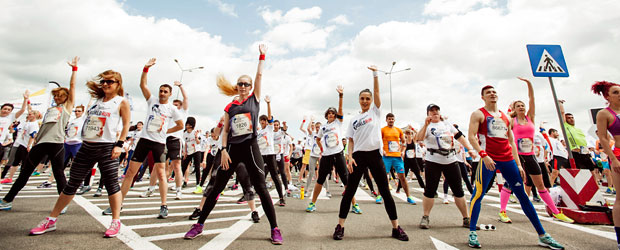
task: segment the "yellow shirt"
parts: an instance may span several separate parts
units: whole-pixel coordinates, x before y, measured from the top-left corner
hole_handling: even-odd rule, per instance
[[[386,126],[381,129],[382,138],[383,142],[383,149],[385,153],[384,157],[385,156],[394,157],[401,157],[400,146],[400,140],[404,135],[401,129],[396,127],[392,127]]]

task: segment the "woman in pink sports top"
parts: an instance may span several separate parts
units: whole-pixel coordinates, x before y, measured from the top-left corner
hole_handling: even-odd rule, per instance
[[[620,184],[620,160],[619,162],[620,152],[619,144],[620,138],[620,120],[617,114],[620,114],[620,85],[611,82],[601,81],[602,82],[597,82],[592,85],[592,90],[595,94],[600,95],[608,102],[608,107],[598,112],[596,117],[597,125],[597,135],[605,153],[610,156],[613,155],[616,157],[610,157],[610,163],[612,171],[614,186],[618,187]],[[614,226],[617,238],[618,244],[620,246],[620,217],[620,200],[617,193],[612,214],[613,216]],[[607,135],[607,130],[611,133],[616,143],[614,149],[610,148],[609,138]]]

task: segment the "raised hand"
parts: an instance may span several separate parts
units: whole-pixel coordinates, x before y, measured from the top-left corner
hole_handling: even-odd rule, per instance
[[[24,100],[25,99],[29,99],[30,92],[28,91],[30,90],[26,90],[23,95]]]
[[[156,61],[156,58],[151,58],[145,65],[144,67],[147,68],[149,68],[155,65]]]
[[[174,86],[177,86],[178,87],[182,85],[181,82],[177,81],[174,81]]]
[[[342,85],[338,85],[336,89],[339,94],[343,94],[343,92],[344,90]]]
[[[369,66],[367,68],[372,71],[377,71],[378,70],[377,66],[373,65]]]
[[[80,58],[76,56],[77,57],[75,57],[70,61],[67,62],[69,66],[73,67],[77,67],[77,64],[80,59]]]
[[[266,103],[270,103],[271,99],[270,101],[270,97],[268,94],[267,97],[266,95],[264,99]]]
[[[259,44],[259,49],[260,55],[265,55],[265,54],[267,51],[267,46],[264,44]]]
[[[520,77],[517,77],[518,79],[527,83],[531,82],[528,80],[528,79]]]

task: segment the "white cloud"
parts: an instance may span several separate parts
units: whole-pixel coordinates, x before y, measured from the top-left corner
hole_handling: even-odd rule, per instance
[[[238,17],[238,15],[235,11],[235,6],[231,4],[225,3],[221,0],[207,0],[209,3],[217,6],[219,11],[227,15],[233,16],[234,17]]]
[[[496,3],[492,0],[431,0],[425,4],[424,14],[429,15],[441,15],[460,14],[468,12],[472,10],[476,7],[492,6]]]
[[[340,25],[352,25],[354,24],[350,21],[348,19],[346,15],[339,15],[329,20],[329,22],[334,23]]]

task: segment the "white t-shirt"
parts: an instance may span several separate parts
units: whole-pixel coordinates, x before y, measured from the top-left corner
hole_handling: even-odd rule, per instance
[[[311,150],[313,145],[314,143],[315,145],[314,138],[314,133],[311,131],[304,133],[306,140],[304,146],[305,150]]]
[[[145,122],[145,127],[140,135],[140,139],[141,138],[147,139],[158,143],[165,144],[167,135],[167,129],[170,123],[174,123],[179,120],[182,120],[182,118],[175,106],[169,103],[161,104],[158,97],[152,94],[147,102],[148,106],[146,124]]]
[[[12,145],[15,147],[22,146],[27,147],[30,138],[35,138],[36,134],[39,130],[39,126],[37,122],[33,122],[22,122],[18,125],[16,133],[17,133],[16,142]]]
[[[342,152],[344,148],[342,144],[342,131],[341,133],[342,122],[336,118],[333,122],[327,123],[321,127],[317,135],[321,139],[321,143],[323,148],[323,155],[327,156],[335,154]]]
[[[420,143],[416,143],[416,147],[415,154],[416,152],[415,158],[424,158],[426,152],[426,148],[425,146],[421,146]]]
[[[274,147],[274,138],[273,125],[269,124],[263,129],[261,129],[257,130],[257,139],[259,148],[262,155],[273,155],[275,154]]]
[[[534,148],[534,153],[536,157],[538,163],[544,163],[545,159],[545,148],[548,147],[547,142],[544,138],[540,133],[535,133],[534,136],[534,142],[533,140]]]
[[[276,132],[274,130],[274,152],[277,154],[281,154],[284,152],[284,148],[283,141],[286,135],[281,129]]]
[[[81,143],[82,141],[81,133],[83,125],[84,125],[86,115],[83,115],[78,118],[76,118],[70,121],[67,125],[65,130],[66,136],[65,143],[71,144],[74,143]]]
[[[463,163],[464,161],[464,159],[463,154],[465,153],[464,146],[461,144],[456,140],[454,140],[457,161]]]
[[[353,152],[364,151],[371,151],[380,149],[382,147],[381,128],[380,120],[381,110],[373,103],[368,111],[354,116],[351,120],[346,133],[346,138],[353,138],[354,146]]]
[[[139,137],[142,131],[136,130],[135,130],[128,133],[129,135],[133,140],[130,151],[131,150],[135,150],[136,146],[138,143],[140,138]]]
[[[182,109],[184,108],[178,109],[173,105],[172,105],[174,109],[176,109],[178,112],[182,121],[185,121],[186,118],[188,113],[188,110]],[[182,130],[178,130],[180,131],[177,131],[168,135],[168,136],[172,136],[181,140],[183,140],[184,136],[184,131]],[[177,123],[172,122],[170,124],[169,122],[168,129],[169,129],[177,125],[175,124]]]
[[[566,147],[564,147],[560,141],[556,139],[550,137],[549,139],[551,143],[552,151],[553,149],[553,155],[555,156],[559,156],[568,159],[568,152],[566,151]]]
[[[321,151],[319,146],[316,141],[317,135],[316,131],[315,133],[314,131],[311,136],[312,140],[312,145],[310,149],[311,150],[310,155],[312,157],[320,157],[321,155]]]
[[[296,158],[294,159],[301,158],[303,156],[302,149],[302,143],[297,143],[296,142],[295,147],[292,153],[292,158]]]
[[[10,113],[10,114],[4,117],[0,117],[0,142],[4,142],[7,137],[8,137],[9,133],[9,128],[15,119],[15,113]]]
[[[443,121],[435,123],[430,123],[427,127],[425,134],[424,142],[427,148],[432,149],[438,149],[449,150],[456,149],[455,141],[454,136],[458,131],[454,126]],[[425,160],[441,164],[449,164],[459,160],[458,159],[455,153],[451,153],[446,156],[436,153],[432,153],[428,152],[425,157]]]
[[[290,151],[292,140],[290,136],[285,134],[284,139],[282,141],[283,148],[283,152],[282,152],[284,156],[289,156],[290,152]]]
[[[199,135],[200,141],[199,146],[200,147],[196,150],[200,152],[205,152],[208,147],[208,143],[207,138],[204,133],[203,133]]]
[[[217,139],[219,140],[213,140],[212,136],[208,138],[209,149],[209,153],[213,156],[216,156],[217,152],[222,148],[222,144],[221,141],[222,137],[221,136]]]
[[[192,132],[183,132],[183,138],[186,145],[186,151],[187,155],[191,155],[198,151],[199,151],[200,143],[199,141],[196,141],[196,136],[197,130],[193,130]]]

